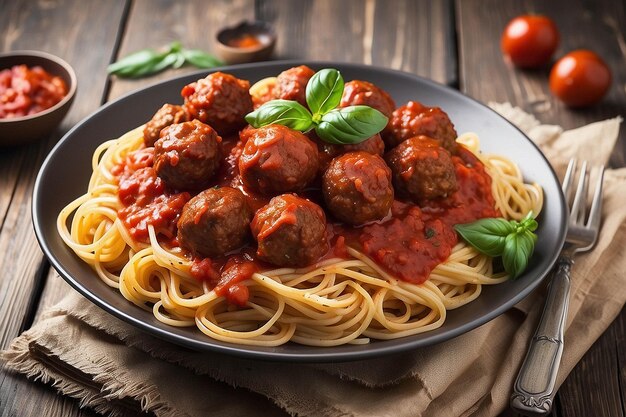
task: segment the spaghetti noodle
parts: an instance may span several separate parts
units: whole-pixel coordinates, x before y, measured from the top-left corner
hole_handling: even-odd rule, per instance
[[[162,243],[157,237],[159,231],[148,225],[149,243],[134,240],[118,216],[118,211],[123,207],[118,196],[118,181],[114,171],[129,154],[143,147],[143,125],[98,147],[92,158],[93,171],[86,194],[67,205],[58,215],[57,226],[62,239],[82,260],[90,265],[107,285],[118,289],[125,298],[141,308],[152,311],[157,320],[172,326],[196,327],[206,335],[217,340],[245,345],[276,346],[290,341],[311,346],[332,346],[349,343],[356,344],[368,343],[372,339],[395,339],[436,329],[444,323],[447,311],[464,305],[479,297],[483,285],[498,284],[508,279],[504,273],[494,271],[491,259],[462,242],[457,243],[448,259],[434,268],[425,283],[417,284],[396,279],[364,254],[352,247],[347,247],[348,257],[325,259],[308,268],[278,268],[254,272],[250,278],[242,282],[250,295],[244,307],[236,307],[215,292],[206,281],[200,281],[191,274],[192,260],[182,248]],[[456,140],[479,158],[492,180],[491,186],[497,209],[507,219],[521,219],[530,211],[538,215],[543,203],[542,188],[536,184],[525,184],[518,166],[503,156],[480,154],[478,137],[474,134],[463,134]]]

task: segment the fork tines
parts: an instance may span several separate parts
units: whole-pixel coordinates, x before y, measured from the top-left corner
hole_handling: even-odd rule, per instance
[[[586,223],[588,199],[589,178],[591,174],[587,161],[582,162],[575,192],[573,193],[578,162],[575,158],[570,160],[565,177],[563,181],[563,192],[567,203],[573,198],[570,210],[569,219],[569,223],[570,227],[583,227],[590,229],[598,230],[600,226],[602,203],[602,188],[604,172],[603,164],[596,169],[597,173],[596,183]]]

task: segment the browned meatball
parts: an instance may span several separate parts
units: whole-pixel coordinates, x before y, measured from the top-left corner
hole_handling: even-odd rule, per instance
[[[204,188],[210,183],[220,164],[221,152],[221,137],[209,126],[197,120],[171,125],[162,130],[161,138],[155,142],[154,161],[154,167],[158,176],[162,178],[169,187],[179,190],[196,190]]]
[[[244,245],[249,235],[249,225],[253,215],[242,192],[229,186],[204,190],[186,203],[177,224],[178,228],[178,240],[182,246],[190,251],[196,256],[209,257],[221,256]]]
[[[251,223],[252,234],[258,243],[257,256],[261,259],[278,266],[286,266],[301,267],[311,265],[320,259],[327,251],[329,247],[326,234],[326,221],[324,212],[322,208],[308,200],[299,197],[293,194],[284,194],[271,199],[269,203],[257,211]]]
[[[363,151],[375,155],[383,156],[385,148],[385,145],[379,133],[357,144],[347,145],[338,145],[329,143],[324,141],[317,136],[313,130],[306,135],[317,145],[319,154],[319,172],[322,173],[327,169],[332,159],[347,152]]]
[[[388,149],[393,148],[403,141],[409,138],[420,135],[428,136],[439,141],[442,146],[452,153],[456,152],[456,140],[457,134],[451,121],[446,113],[438,107],[427,107],[418,102],[410,101],[405,105],[400,107],[393,112],[383,136]]]
[[[359,152],[348,152],[334,159],[324,174],[322,190],[326,205],[335,218],[349,224],[358,225],[381,219],[389,213],[393,202],[394,194],[391,181],[391,171],[384,161],[380,156],[361,151]]]
[[[396,107],[395,103],[388,93],[371,83],[364,81],[354,80],[345,84],[341,101],[339,107],[345,107],[353,105],[365,105],[373,108],[379,111],[389,118]]]
[[[408,196],[413,200],[417,202],[424,199],[432,199],[446,196],[457,190],[457,185],[455,169],[450,153],[439,145],[439,141],[423,136],[418,136],[406,140],[386,154],[386,159],[392,173],[395,190]]]
[[[280,73],[277,78],[276,94],[276,98],[296,101],[306,107],[306,85],[310,79],[315,73],[312,69],[304,65],[291,68]]]
[[[169,104],[164,104],[155,114],[150,121],[146,123],[143,133],[145,146],[149,147],[154,146],[154,143],[159,139],[161,130],[170,125],[184,122],[188,120],[186,112],[182,106]]]
[[[211,74],[182,88],[181,94],[185,101],[184,106],[191,119],[197,119],[212,126],[222,137],[235,133],[246,125],[245,116],[253,110],[252,100],[249,91],[250,85],[248,81],[239,79],[231,75],[220,72]]]
[[[316,145],[302,133],[281,125],[269,125],[256,129],[252,129],[242,132],[241,140],[245,145],[239,160],[239,170],[243,184],[250,189],[268,195],[301,190],[313,181],[318,169],[318,153]]]
[[[362,142],[356,144],[342,145],[338,145],[342,153],[347,152],[363,151],[373,155],[378,155],[383,156],[385,148],[384,142],[378,133]]]

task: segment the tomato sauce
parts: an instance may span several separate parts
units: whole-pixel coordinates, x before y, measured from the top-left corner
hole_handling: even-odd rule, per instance
[[[171,240],[176,236],[176,223],[182,211],[183,206],[192,197],[188,192],[179,193],[167,191],[164,183],[157,175],[152,166],[154,160],[152,147],[129,154],[124,163],[113,170],[114,174],[118,175],[118,181],[119,187],[118,196],[124,207],[118,211],[118,216],[122,221],[133,238],[139,241],[149,242],[148,226],[152,225],[155,229],[156,233],[162,235]]]
[[[335,225],[335,234],[344,237],[349,246],[357,247],[393,276],[404,281],[420,284],[426,281],[432,270],[450,256],[452,249],[458,241],[457,235],[453,228],[455,224],[468,223],[486,217],[499,217],[491,190],[491,179],[484,169],[484,165],[466,148],[459,146],[458,154],[453,157],[459,189],[447,198],[420,202],[420,206],[396,200],[393,204],[391,218],[359,228],[348,228],[342,225]]]
[[[239,48],[252,48],[261,46],[262,44],[261,40],[257,37],[251,34],[242,34],[228,41],[228,46]]]
[[[246,248],[239,254],[235,254],[214,259],[204,258],[194,258],[191,269],[192,276],[200,281],[207,281],[213,288],[217,295],[223,296],[232,304],[241,306],[245,306],[248,300],[249,294],[248,287],[241,283],[244,281],[250,279],[254,273],[262,269],[267,269],[269,266],[259,261],[254,259],[252,248]]]
[[[331,250],[322,258],[337,257],[348,258],[347,245],[363,252],[385,270],[398,279],[418,284],[425,282],[433,269],[448,258],[458,239],[453,228],[455,224],[468,223],[484,217],[499,217],[491,191],[491,180],[482,163],[466,148],[459,146],[458,152],[453,158],[457,178],[458,190],[447,198],[420,202],[419,206],[405,201],[395,200],[389,217],[380,221],[357,227],[331,222],[327,223],[327,232],[332,242]],[[188,193],[179,193],[167,189],[153,169],[152,147],[138,151],[128,156],[124,162],[113,170],[119,179],[119,197],[124,207],[119,212],[119,216],[135,239],[147,241],[147,226],[152,223],[159,234],[158,238],[171,243],[176,234],[176,223],[184,205],[192,196]],[[218,294],[225,297],[230,303],[242,306],[246,304],[248,297],[248,288],[241,283],[251,277],[255,271],[275,268],[255,258],[256,248],[252,244],[216,259],[202,258],[193,259],[191,273],[196,279],[208,282]],[[214,185],[226,185],[240,188],[248,198],[251,207],[255,210],[268,203],[269,197],[253,195],[242,187],[237,167],[237,161],[243,146],[235,140],[223,140],[224,152],[230,155],[222,165]],[[323,200],[319,189],[311,189],[302,194],[322,206]]]
[[[41,112],[57,104],[67,95],[68,89],[64,80],[60,77],[51,75],[38,65],[30,68],[25,65],[16,65],[9,69],[0,70],[0,118],[13,118],[26,116]]]

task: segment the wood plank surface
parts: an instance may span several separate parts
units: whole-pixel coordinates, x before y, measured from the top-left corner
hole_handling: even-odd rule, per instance
[[[457,0],[456,6],[459,53],[459,80],[461,90],[480,101],[507,101],[535,115],[542,122],[562,125],[565,129],[578,127],[594,121],[625,115],[626,89],[626,67],[624,63],[625,43],[625,3],[606,0],[593,2],[580,0],[569,1],[566,6],[577,13],[563,13],[563,3],[536,0],[520,2],[491,0]],[[499,46],[500,36],[508,21],[518,15],[528,13],[546,14],[554,19],[561,33],[561,41],[555,59],[572,50],[582,48],[592,49],[606,60],[613,73],[613,82],[610,92],[600,104],[584,110],[570,110],[551,95],[548,87],[549,65],[545,68],[531,71],[517,69],[503,59]],[[624,324],[626,313],[624,309],[608,330],[593,346],[571,373],[559,391],[554,414],[565,416],[624,416],[624,409],[626,363],[619,361],[618,348],[624,349]],[[622,128],[619,139],[611,159],[612,166],[626,166],[626,129]]]
[[[168,44],[174,41],[180,41],[184,47],[204,50],[211,53],[215,53],[215,35],[222,27],[236,24],[243,20],[254,20],[254,0],[192,0],[181,2],[174,2],[166,0],[134,0],[130,10],[123,38],[116,56],[120,58],[138,50],[146,48],[157,48]],[[125,79],[112,77],[110,90],[107,96],[107,101],[112,100],[128,92],[162,80],[193,71],[199,71],[196,67],[187,66],[179,69],[170,69],[150,77],[135,79]]]
[[[52,145],[73,125],[99,106],[105,83],[93,83],[94,79],[104,79],[104,71],[114,47],[119,23],[124,11],[124,3],[119,1],[107,4],[96,1],[67,0],[59,2],[0,1],[0,47],[2,51],[29,49],[43,50],[62,57],[74,67],[79,80],[79,86],[73,106],[61,126],[52,136],[32,145],[5,148],[0,151],[0,234],[0,336],[0,346],[4,348],[30,322],[40,294],[47,267],[32,230],[30,208],[33,183],[39,166]],[[2,370],[0,374],[0,416],[86,416],[95,414],[81,412],[76,402],[57,395],[55,390],[43,385],[30,383],[23,377],[9,374]],[[98,45],[99,50],[93,50],[93,45]]]
[[[457,29],[459,34],[460,90],[482,101],[510,101],[524,110],[533,114],[543,123],[557,123],[566,129],[578,127],[595,121],[626,114],[626,73],[624,64],[626,25],[626,2],[610,0],[589,1],[585,0],[572,0],[567,2],[567,9],[576,13],[564,13],[564,2],[548,2],[539,0],[519,1],[479,0],[457,1]],[[601,103],[588,108],[576,110],[569,109],[551,94],[548,87],[549,65],[542,69],[534,70],[519,70],[503,59],[499,44],[501,34],[508,21],[517,15],[529,13],[545,14],[554,20],[561,33],[560,44],[555,54],[556,59],[575,49],[591,49],[604,59],[612,70],[613,80],[609,93]],[[613,166],[626,166],[626,129],[622,129],[612,160]]]
[[[316,0],[297,1],[283,0],[266,0],[257,2],[257,18],[272,24],[277,32],[276,59],[303,59],[361,63],[402,70],[433,79],[441,83],[456,84],[456,56],[451,3],[447,1],[407,0],[376,0],[354,1]]]
[[[563,416],[583,416],[591,410],[598,416],[609,416],[624,417],[625,411],[626,386],[624,385],[626,373],[626,365],[623,360],[626,347],[624,342],[625,320],[626,314],[623,310],[622,313],[590,349],[570,374],[559,391],[561,412]]]

